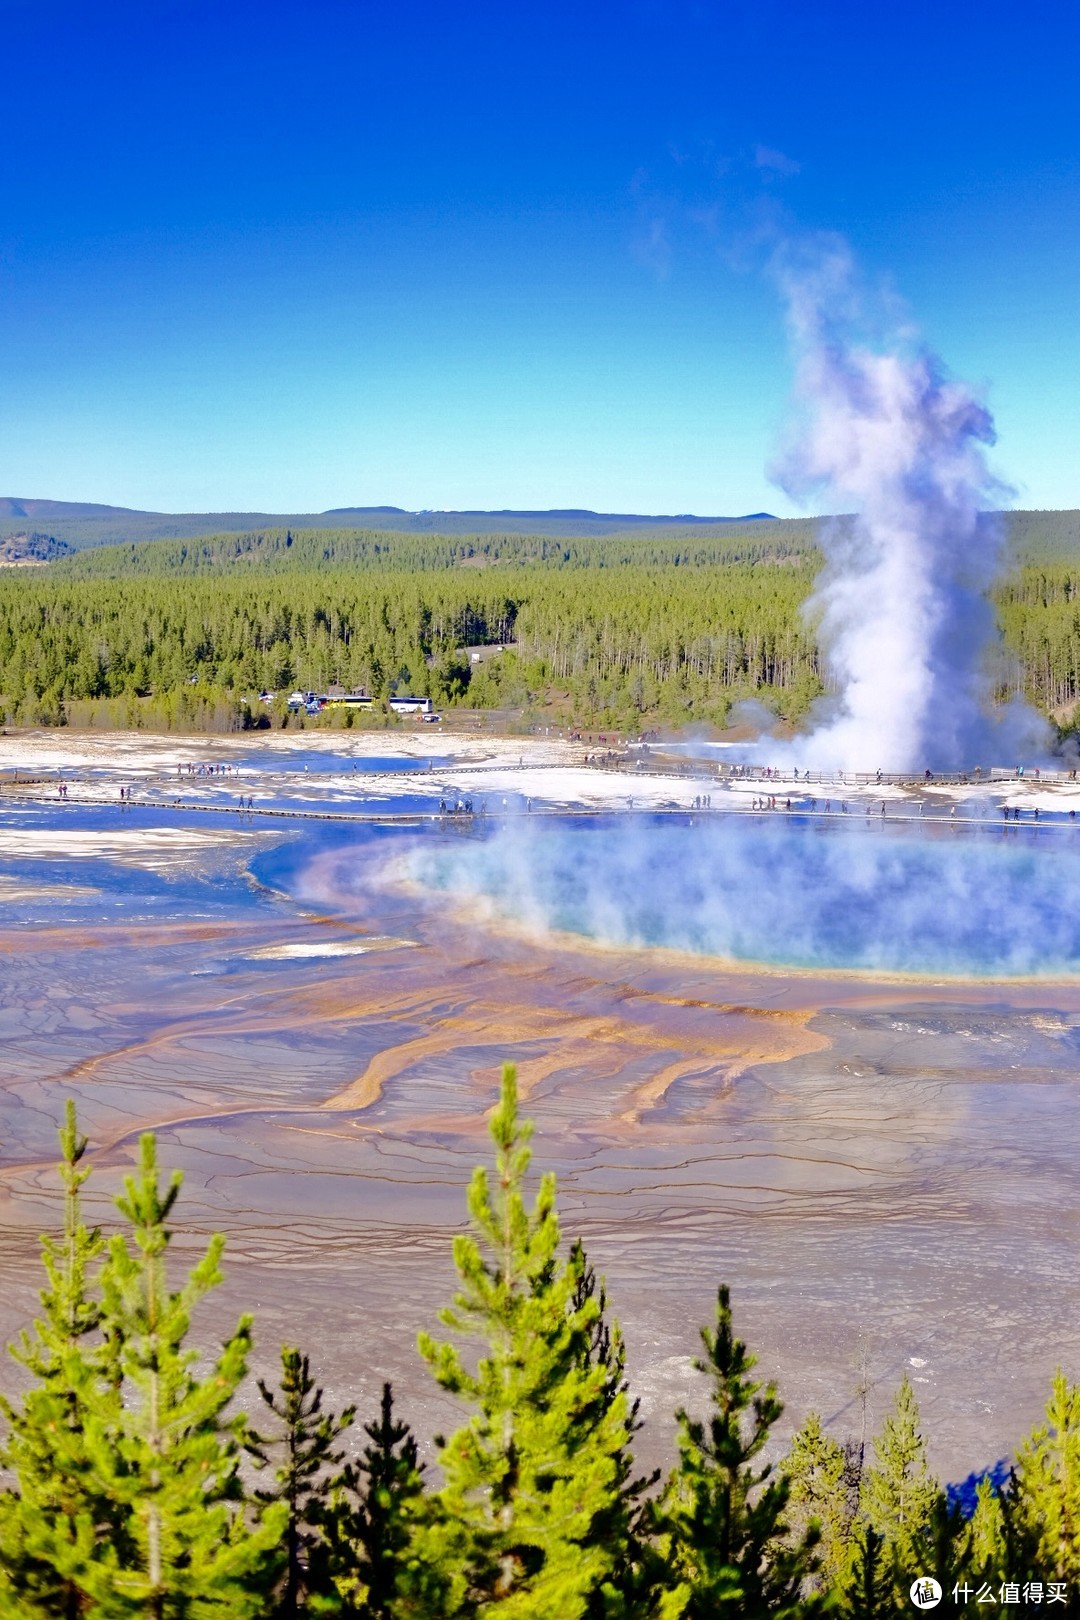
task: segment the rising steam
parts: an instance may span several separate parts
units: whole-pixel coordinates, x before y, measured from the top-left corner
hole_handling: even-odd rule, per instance
[[[968,768],[978,763],[1007,763],[1048,750],[1048,729],[1034,712],[1016,702],[994,712],[993,691],[998,635],[987,593],[1006,565],[1001,521],[989,510],[1007,494],[988,469],[985,452],[995,437],[991,415],[972,389],[952,379],[893,307],[869,315],[844,244],[828,239],[785,249],[773,267],[785,298],[796,357],[796,426],[772,475],[783,488],[801,501],[812,497],[853,517],[823,523],[819,541],[826,563],[807,609],[818,631],[832,696],[821,701],[799,753],[816,767],[870,769]]]
[[[793,967],[963,976],[1058,976],[1080,973],[1080,833],[1059,827],[1043,842],[1025,829],[1019,836],[998,825],[965,836],[954,827],[906,829],[851,815],[817,827],[780,816],[719,816],[695,826],[627,817],[607,822],[542,820],[501,826],[484,838],[418,844],[408,859],[408,875],[426,895],[441,892],[458,903],[471,902],[481,920],[508,924],[538,937],[562,930],[614,946],[669,948],[741,962]]]

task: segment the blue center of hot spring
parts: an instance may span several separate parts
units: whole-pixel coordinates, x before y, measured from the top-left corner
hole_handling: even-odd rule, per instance
[[[663,947],[741,961],[805,968],[869,970],[964,976],[1058,976],[1080,972],[1080,829],[1072,825],[1049,828],[911,829],[852,823],[817,825],[771,816],[682,820],[627,817],[592,820],[538,819],[492,829],[482,836],[418,848],[413,861],[414,876],[427,887],[490,902],[495,916],[533,930],[570,932],[616,946]]]

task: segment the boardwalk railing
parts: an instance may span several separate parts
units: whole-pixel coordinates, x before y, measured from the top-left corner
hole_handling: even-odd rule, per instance
[[[1016,782],[1027,786],[1078,781],[1077,768],[980,767],[964,772],[815,771],[755,764],[737,764],[703,758],[677,758],[658,754],[592,753],[587,760],[537,761],[524,765],[530,771],[584,767],[634,776],[653,775],[703,781],[774,783],[797,787],[858,788],[881,786],[916,787],[937,786],[975,786]],[[439,763],[419,759],[415,764],[389,772],[356,772],[362,781],[420,775],[442,776],[499,772],[510,774],[522,767],[512,762],[495,760]],[[85,774],[76,768],[28,769],[24,767],[0,767],[0,790],[11,787],[28,788],[86,781]],[[258,774],[265,779],[295,777],[310,782],[318,779],[300,769],[272,768]],[[171,771],[162,771],[159,778],[189,791],[199,773],[186,773],[174,778]],[[122,764],[115,779],[126,780]]]
[[[723,781],[745,780],[765,783],[770,781],[810,786],[847,787],[885,786],[915,787],[935,785],[976,786],[990,782],[1021,781],[1026,784],[1055,783],[1077,780],[1077,769],[1051,769],[1020,767],[979,767],[963,772],[814,771],[786,767],[709,761],[704,759],[686,760],[639,756],[633,768],[636,774],[656,774],[701,777],[706,774]],[[611,768],[626,768],[626,760],[597,761]]]

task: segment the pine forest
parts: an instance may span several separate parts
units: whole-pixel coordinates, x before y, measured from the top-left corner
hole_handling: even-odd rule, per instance
[[[638,730],[654,724],[727,723],[740,700],[751,698],[794,723],[828,687],[828,672],[815,640],[811,593],[820,562],[809,521],[734,525],[718,531],[556,539],[526,535],[435,536],[361,531],[273,531],[90,549],[52,563],[0,571],[0,708],[7,723],[145,726],[155,729],[235,729],[257,724],[311,724],[310,716],[290,721],[285,701],[291,689],[366,691],[384,723],[388,696],[407,692],[430,697],[440,709],[494,710],[567,724]],[[1041,514],[1013,514],[1021,560],[994,595],[1002,642],[992,678],[1001,697],[1021,693],[1065,726],[1080,695],[1080,563],[1067,536],[1032,523]],[[317,723],[356,723],[360,715],[327,713]]]

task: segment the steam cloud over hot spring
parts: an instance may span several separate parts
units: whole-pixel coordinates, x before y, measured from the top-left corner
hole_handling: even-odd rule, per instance
[[[1080,973],[1080,831],[1058,827],[1039,836],[1010,834],[997,825],[978,831],[886,828],[860,821],[814,826],[784,818],[719,818],[698,823],[632,817],[616,820],[539,820],[461,842],[417,845],[408,860],[408,876],[422,887],[471,902],[486,920],[541,934],[562,930],[615,946],[670,948],[732,960],[794,967],[963,976],[1060,976]]]

